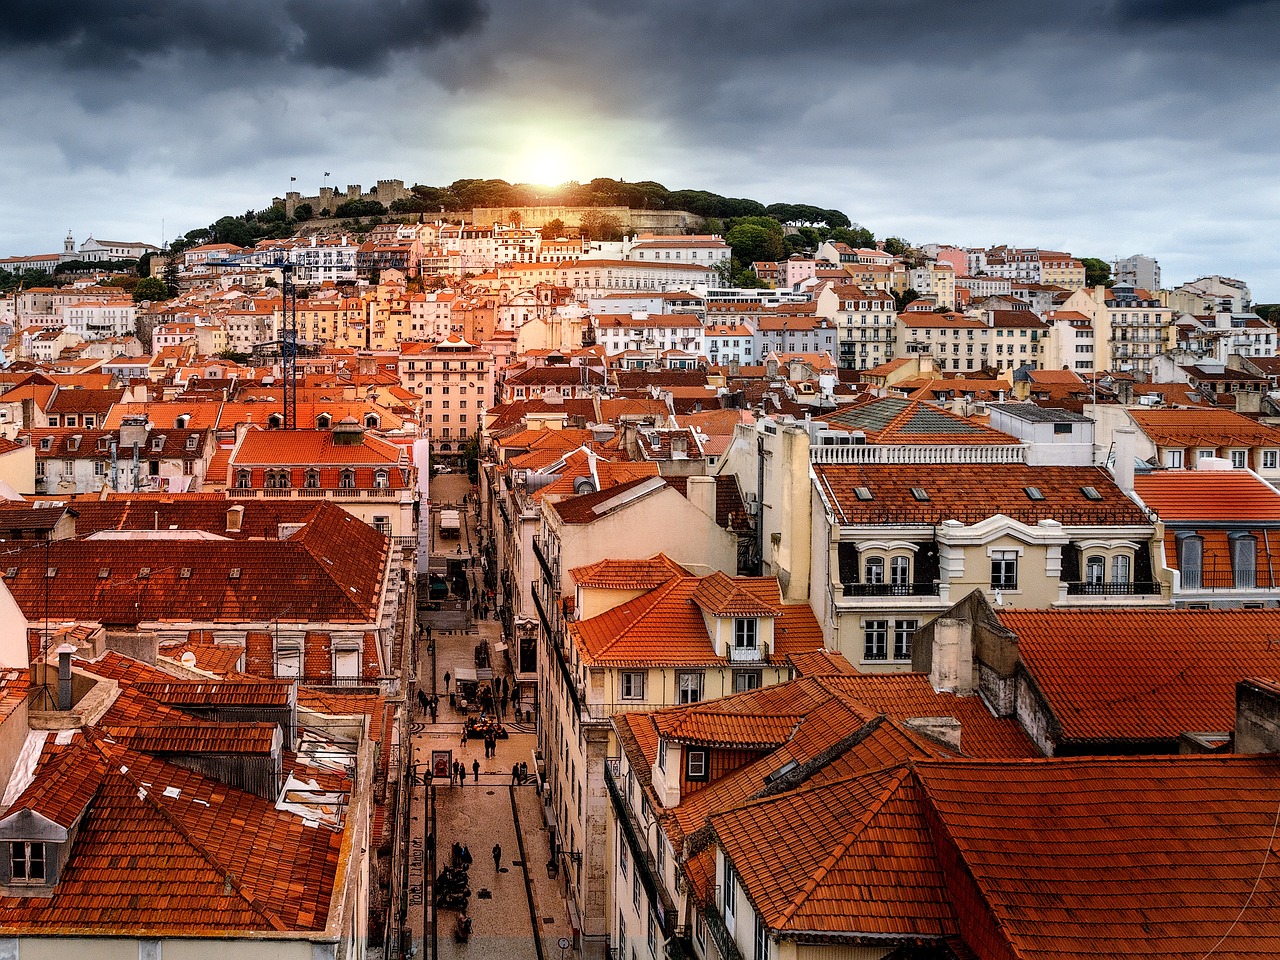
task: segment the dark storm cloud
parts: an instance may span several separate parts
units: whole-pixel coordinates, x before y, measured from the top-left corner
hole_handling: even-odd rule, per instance
[[[424,50],[482,28],[489,14],[484,0],[290,0],[258,3],[241,0],[114,0],[106,5],[80,0],[47,4],[40,0],[11,0],[0,20],[0,51],[52,53],[60,57],[62,67],[75,71],[111,72],[138,68],[153,59],[173,54],[229,59],[242,69],[273,62],[330,68],[349,73],[365,73],[381,66],[389,54],[416,49]]]

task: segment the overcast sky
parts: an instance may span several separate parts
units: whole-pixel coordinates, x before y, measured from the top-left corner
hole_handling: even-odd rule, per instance
[[[1214,272],[1247,280],[1258,302],[1280,302],[1280,45],[1280,0],[823,0],[111,0],[10,0],[0,18],[0,168],[7,174],[0,209],[0,256],[60,251],[64,235],[160,243],[226,215],[264,207],[294,185],[308,195],[322,185],[373,184],[380,178],[442,186],[462,176],[551,183],[602,176],[841,209],[879,235],[969,245],[1032,245],[1106,259],[1140,252],[1160,259],[1166,286]]]

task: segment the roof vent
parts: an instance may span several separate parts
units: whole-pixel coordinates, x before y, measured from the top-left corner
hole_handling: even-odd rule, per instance
[[[241,575],[241,567],[235,567],[229,569],[228,575],[229,579],[239,579]]]
[[[192,574],[192,568],[188,567],[184,567],[180,569],[180,578],[185,579],[189,579]]]
[[[110,574],[110,567],[101,567],[98,572],[98,578],[103,579],[109,578]]]

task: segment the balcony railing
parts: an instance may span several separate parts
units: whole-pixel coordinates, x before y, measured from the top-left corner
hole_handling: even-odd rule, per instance
[[[1112,582],[1067,582],[1067,588],[1068,595],[1091,595],[1114,596],[1157,595],[1161,593],[1161,584],[1156,582],[1121,581]]]
[[[646,846],[640,842],[639,828],[621,785],[616,781],[620,773],[621,762],[619,758],[607,758],[605,764],[606,785],[613,806],[616,818],[630,850],[633,867],[639,876],[663,932],[664,940],[674,934],[678,917],[675,905],[655,874],[655,864]]]
[[[547,584],[552,587],[556,586],[556,579],[541,547],[536,538],[532,542],[532,549],[535,557],[546,579]]]
[[[1015,445],[944,445],[910,446],[867,444],[815,444],[810,447],[811,464],[925,464],[929,463],[948,464],[971,463],[1020,463],[1025,461],[1025,448]]]
[[[1259,584],[1255,571],[1203,571],[1197,572],[1183,569],[1181,579],[1181,589],[1186,590],[1243,590],[1274,589],[1265,584]]]
[[[364,499],[393,500],[397,501],[410,498],[412,492],[407,488],[398,489],[386,487],[380,488],[316,488],[296,487],[274,488],[250,488],[232,487],[227,490],[228,496],[235,498]]]
[[[939,592],[939,586],[937,582],[925,583],[894,584],[888,583],[842,583],[842,592],[844,597],[924,596],[937,596]]]
[[[715,944],[720,956],[724,960],[744,960],[732,935],[728,930],[724,920],[715,902],[713,893],[707,900],[704,906],[704,911],[707,928]]]

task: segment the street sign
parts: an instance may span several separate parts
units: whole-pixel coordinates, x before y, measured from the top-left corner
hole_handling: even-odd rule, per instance
[[[568,938],[561,937],[558,941],[558,946],[562,951],[568,949],[570,944]]]

